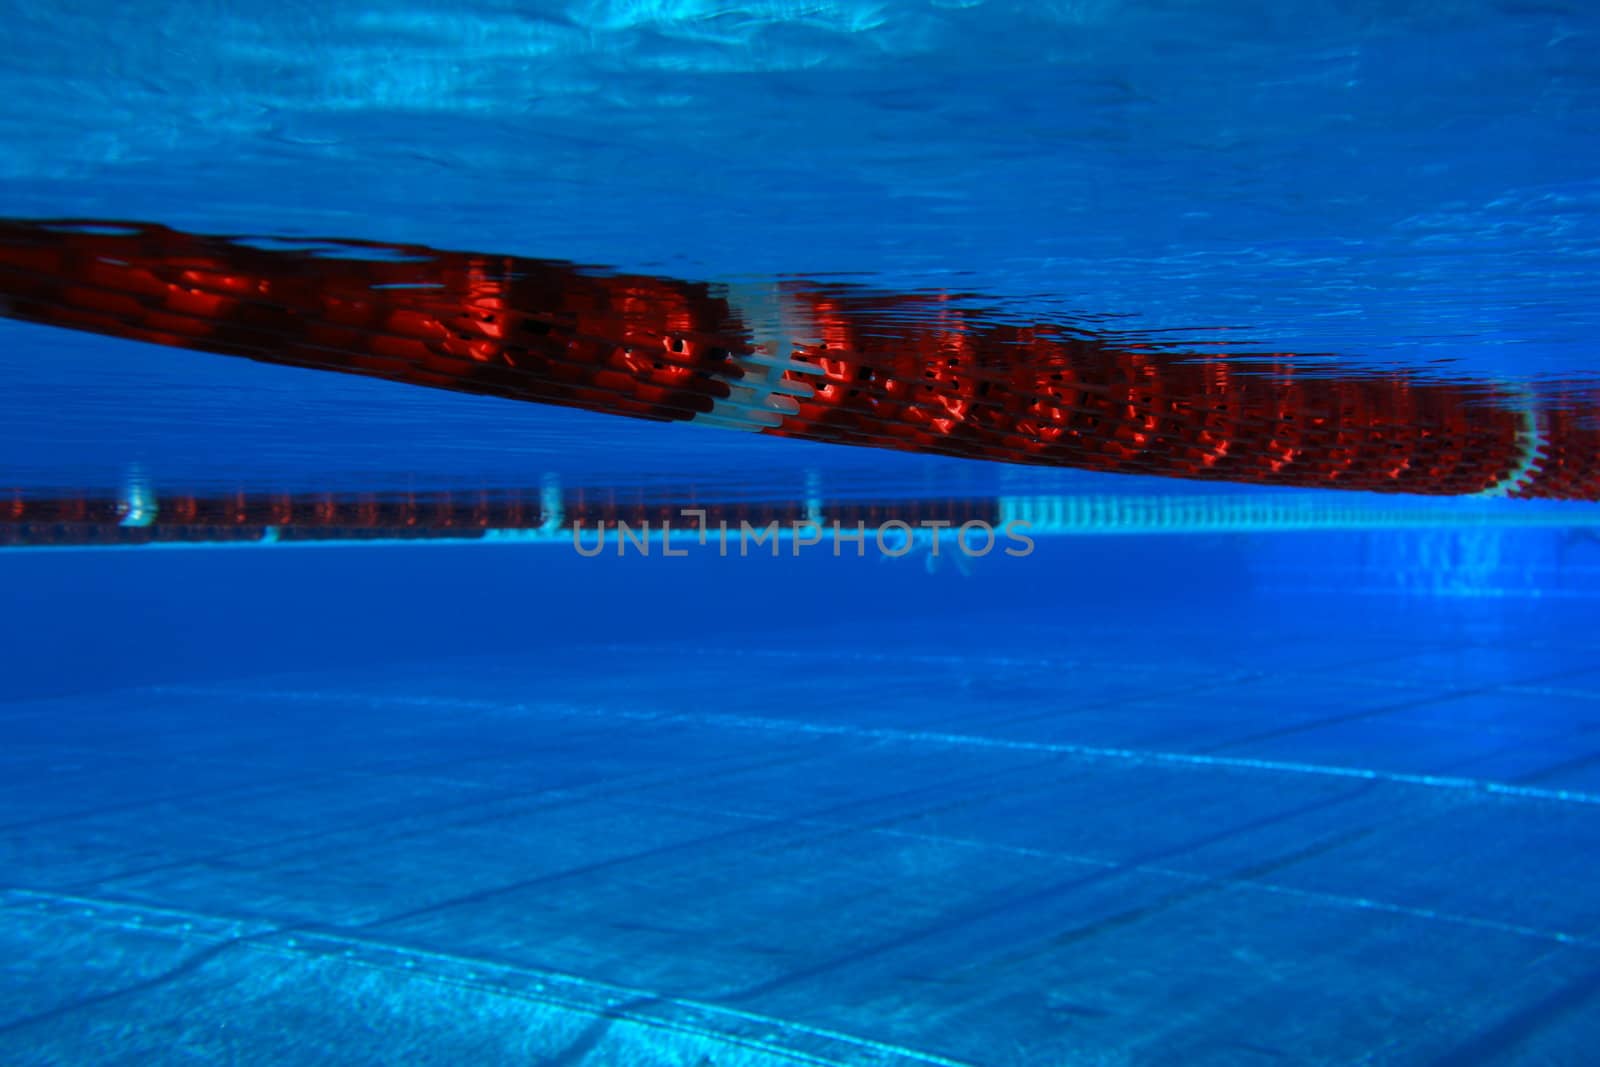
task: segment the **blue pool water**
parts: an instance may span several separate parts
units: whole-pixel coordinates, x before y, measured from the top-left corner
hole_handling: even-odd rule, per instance
[[[876,450],[635,420],[153,346],[0,317],[0,504],[59,495],[545,492],[694,503],[1049,501],[1064,516],[1025,556],[817,548],[582,556],[566,538],[469,542],[0,547],[0,1063],[530,1063],[556,1065],[1590,1064],[1600,1033],[1600,511],[1588,502],[1433,498],[1191,482]],[[0,217],[120,219],[267,242],[335,238],[541,258],[760,293],[799,283],[957,300],[996,324],[1044,323],[1240,361],[1293,351],[1324,371],[1584,396],[1600,382],[1600,9],[1552,0],[1180,4],[1158,0],[586,0],[530,4],[0,4]]]

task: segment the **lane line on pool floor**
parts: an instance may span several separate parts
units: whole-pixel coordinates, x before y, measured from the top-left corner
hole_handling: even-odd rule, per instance
[[[864,1065],[871,1067],[969,1067],[965,1062],[815,1026],[553,971],[517,966],[327,931],[304,931],[259,920],[238,920],[174,909],[22,889],[0,890],[0,912],[78,920],[112,928],[163,936],[213,949],[232,947],[297,959],[332,962],[536,1004],[582,1015],[626,1022],[649,1029],[673,1032],[723,1048],[734,1047],[779,1061],[825,1067]],[[10,1028],[26,1026],[29,1020],[18,1020]]]
[[[153,687],[154,692],[261,702],[322,701],[403,708],[527,713],[576,718],[608,718],[619,722],[680,723],[720,728],[848,738],[865,741],[1066,755],[1134,764],[1251,771],[1369,781],[1511,798],[1600,807],[1600,793],[1530,786],[1465,777],[1293,761],[1004,738],[967,734],[716,713],[691,713],[586,707],[529,705],[524,703],[457,698],[382,696],[319,690],[283,690],[270,692],[176,685]]]

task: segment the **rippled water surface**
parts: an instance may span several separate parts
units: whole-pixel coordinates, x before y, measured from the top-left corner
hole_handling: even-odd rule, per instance
[[[1230,326],[1278,347],[1473,363],[1521,374],[1581,371],[1594,326],[1599,80],[1592,57],[1600,18],[1588,5],[1472,2],[1181,5],[1084,0],[1072,3],[592,3],[446,6],[376,3],[359,13],[301,4],[108,10],[30,6],[6,14],[10,52],[0,116],[9,214],[143,217],[205,232],[323,233],[540,255],[718,280],[744,274],[864,275],[898,289],[932,286],[981,291],[1032,316],[1062,310],[1129,316],[1143,327],[1200,331]]]
[[[158,222],[199,232],[366,238],[554,258],[714,283],[765,284],[780,276],[868,285],[882,292],[964,293],[999,321],[1084,323],[1214,353],[1305,352],[1347,366],[1526,383],[1593,381],[1600,319],[1600,63],[1600,14],[1586,4],[1496,2],[1229,4],[1074,2],[581,2],[540,4],[182,5],[174,8],[12,5],[3,14],[9,59],[0,76],[0,213],[17,217],[115,217]],[[173,464],[166,444],[146,441],[148,421],[207,426],[281,474],[294,437],[327,433],[359,475],[404,468],[447,478],[627,441],[674,450],[653,428],[336,382],[308,397],[292,378],[176,354],[101,349],[7,325],[3,358],[10,381],[3,459],[38,483],[109,477],[75,458],[78,446]],[[57,469],[29,447],[54,419]],[[367,463],[356,457],[375,440],[403,452]],[[734,444],[694,442],[714,455]]]

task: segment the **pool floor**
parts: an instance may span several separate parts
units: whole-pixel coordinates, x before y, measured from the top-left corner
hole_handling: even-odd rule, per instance
[[[1244,619],[1210,635],[1139,627],[866,639],[846,626],[805,640],[580,643],[527,656],[456,657],[391,669],[296,673],[0,704],[0,879],[0,1060],[10,1064],[232,1062],[667,1064],[1577,1063],[1600,1041],[1600,663],[1595,636],[1561,627],[1422,626],[1415,617],[1351,634]]]

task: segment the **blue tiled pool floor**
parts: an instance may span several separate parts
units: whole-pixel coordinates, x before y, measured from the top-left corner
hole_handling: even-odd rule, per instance
[[[1245,620],[1225,634],[1132,629],[1033,631],[1026,640],[856,641],[847,626],[806,641],[590,643],[525,657],[452,658],[387,670],[302,673],[9,702],[0,713],[10,743],[0,755],[0,1058],[8,1063],[101,1062],[528,1062],[567,1064],[1577,1063],[1600,1037],[1600,668],[1593,637],[1526,624],[1509,633],[1385,626],[1339,638]]]

